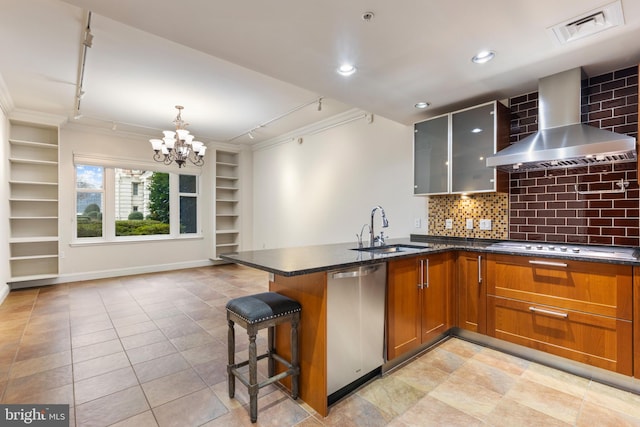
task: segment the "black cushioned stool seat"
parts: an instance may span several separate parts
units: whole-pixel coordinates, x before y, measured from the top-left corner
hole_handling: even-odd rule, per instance
[[[229,397],[233,398],[235,394],[235,380],[236,376],[248,389],[250,400],[249,410],[252,423],[257,421],[257,397],[259,389],[291,375],[291,392],[293,399],[297,399],[299,370],[298,357],[298,325],[300,318],[301,306],[299,302],[280,294],[271,292],[257,294],[233,299],[226,304],[228,325],[228,358],[229,362],[227,367],[228,377]],[[291,360],[288,361],[276,353],[275,346],[275,326],[282,323],[291,323]],[[234,327],[236,323],[246,329],[249,339],[248,360],[235,364],[235,332]],[[267,352],[261,355],[257,355],[256,336],[259,330],[268,327],[268,347]],[[257,377],[257,360],[268,358],[268,379],[258,384]],[[275,364],[276,360],[284,365],[287,370],[275,376]],[[249,364],[249,378],[238,371],[238,369]]]

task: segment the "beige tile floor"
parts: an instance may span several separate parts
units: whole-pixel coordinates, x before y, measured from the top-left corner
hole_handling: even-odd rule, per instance
[[[226,320],[224,307],[227,299],[267,290],[267,275],[261,271],[232,265],[49,286],[12,292],[0,307],[0,403],[69,403],[72,426],[249,426],[246,389],[238,382],[236,400],[227,398],[226,369]],[[328,417],[320,417],[300,400],[294,403],[280,387],[271,386],[260,391],[258,426],[477,426],[640,426],[640,397],[454,338],[365,386],[333,406]],[[238,338],[239,357],[245,357],[246,342]]]

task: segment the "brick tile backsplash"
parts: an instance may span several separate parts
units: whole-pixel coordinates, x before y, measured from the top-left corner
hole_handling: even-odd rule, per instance
[[[509,238],[519,240],[533,240],[570,243],[638,246],[640,205],[636,166],[636,162],[631,162],[605,166],[601,165],[568,169],[514,173],[510,174],[509,219]],[[628,184],[625,193],[605,193],[620,188],[615,184],[621,180]],[[576,191],[576,187],[581,192],[595,192],[595,194],[581,194]]]
[[[434,196],[429,198],[429,234],[449,236],[495,238],[508,238],[516,240],[556,242],[560,243],[640,246],[640,191],[638,187],[637,161],[623,163],[607,164],[541,171],[527,171],[510,174],[509,194],[477,195],[467,200],[461,200],[459,196]],[[638,66],[633,66],[586,79],[583,83],[582,123],[638,138]],[[510,142],[514,143],[538,130],[538,92],[533,92],[513,97],[509,101],[511,111]],[[464,226],[465,218],[484,218],[490,217],[495,225],[491,232],[480,233],[475,226],[471,236]],[[615,184],[621,180],[626,183],[626,191],[622,193],[610,193],[620,188]],[[453,218],[453,229],[445,229],[445,218]],[[576,184],[580,192],[595,192],[592,194],[578,194]]]
[[[519,240],[559,242],[565,243],[640,246],[640,192],[638,188],[637,165],[636,161],[616,164],[592,165],[585,167],[511,173],[509,191],[509,238]],[[583,96],[583,121],[593,126],[628,135],[638,138],[638,67],[635,66],[590,78],[585,81],[587,96]],[[516,142],[537,130],[537,92],[511,98],[511,143]],[[622,179],[627,185],[625,193],[609,193],[620,188],[615,184]],[[580,192],[595,192],[592,194],[579,194],[576,190],[576,184]]]

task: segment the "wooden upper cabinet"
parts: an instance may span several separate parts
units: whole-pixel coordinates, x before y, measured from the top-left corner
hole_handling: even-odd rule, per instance
[[[387,302],[388,346],[388,360],[391,360],[432,340],[448,330],[452,324],[451,286],[452,280],[453,257],[451,253],[442,253],[394,260],[388,261],[388,298]]]
[[[487,333],[486,332],[486,255],[482,253],[472,252],[459,252],[457,256],[456,281],[457,285],[457,320],[456,325],[460,328],[483,334]]]
[[[509,109],[497,101],[488,103],[461,110],[414,124],[414,195],[434,195],[438,194],[492,192],[508,192],[508,174],[486,166],[486,158],[509,145],[510,119]]]
[[[509,145],[510,119],[510,110],[498,101],[488,103],[451,113],[451,166],[450,170],[451,176],[450,188],[452,193],[508,192],[508,173],[486,166],[486,158]]]

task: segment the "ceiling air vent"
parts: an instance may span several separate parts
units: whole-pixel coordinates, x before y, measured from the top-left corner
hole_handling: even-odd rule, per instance
[[[620,25],[624,25],[624,19],[621,2],[622,1],[618,0],[608,4],[597,9],[586,12],[577,17],[572,18],[547,29],[561,45],[563,44],[584,38],[600,32]]]

